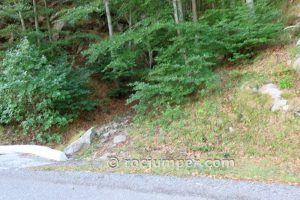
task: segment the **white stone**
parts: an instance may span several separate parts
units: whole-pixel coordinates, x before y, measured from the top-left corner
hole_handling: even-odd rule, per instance
[[[63,152],[49,148],[49,147],[34,145],[3,145],[5,146],[0,146],[0,154],[13,154],[15,153],[30,154],[34,155],[51,160],[60,161],[66,161],[67,159],[66,155]]]
[[[114,137],[113,142],[114,144],[118,144],[122,143],[126,141],[127,137],[126,135],[118,135]]]
[[[259,90],[262,94],[266,94],[270,95],[273,99],[280,99],[281,97],[282,92],[281,92],[275,84],[270,83],[270,84],[265,85]]]
[[[287,111],[288,109],[288,104],[287,106],[288,101],[286,100],[277,100],[279,101],[275,101],[272,107],[272,112],[275,112],[281,110]]]
[[[300,46],[300,40],[299,38],[296,44],[298,46]]]
[[[64,153],[68,156],[71,156],[78,152],[84,147],[90,146],[91,143],[93,138],[95,135],[96,134],[93,127],[92,127],[83,135],[77,140],[64,149]]]
[[[288,105],[288,101],[282,98],[281,93],[282,95],[282,91],[274,84],[270,83],[271,84],[264,85],[259,91],[263,94],[267,94],[271,96],[273,100],[272,112],[275,112],[280,110],[287,111],[288,111],[289,107]]]

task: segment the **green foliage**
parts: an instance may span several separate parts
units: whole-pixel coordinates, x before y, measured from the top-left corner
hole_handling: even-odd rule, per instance
[[[257,7],[255,14],[250,13],[247,7],[243,6],[232,9],[212,10],[208,12],[202,17],[198,23],[185,22],[178,25],[168,26],[169,30],[180,31],[179,35],[171,35],[168,41],[172,41],[165,47],[157,50],[156,65],[148,74],[143,81],[135,82],[134,87],[135,92],[129,100],[129,104],[136,101],[140,102],[134,107],[139,111],[144,112],[149,108],[159,108],[167,104],[180,104],[189,95],[201,88],[209,87],[216,78],[211,67],[224,60],[219,59],[223,57],[228,61],[237,61],[241,59],[249,58],[254,55],[256,48],[273,41],[282,29],[282,24],[275,22],[278,18],[278,13],[268,7],[262,5]]]
[[[276,39],[283,27],[279,20],[280,18],[280,13],[271,7],[264,4],[258,4],[255,8],[255,13],[251,13],[246,6],[242,6],[231,9],[223,9],[219,10],[217,9],[208,11],[201,19],[215,28],[216,36],[215,40],[218,41],[218,46],[216,50],[227,57],[231,61],[237,61],[241,59],[249,58],[255,55],[255,49],[263,45],[271,43]]]
[[[290,76],[286,76],[280,80],[279,81],[279,87],[282,89],[288,89],[293,87],[293,82],[291,77]]]
[[[248,59],[253,57],[259,49],[276,41],[278,35],[282,29],[280,13],[273,6],[281,6],[283,0],[260,0],[254,1],[254,10],[249,9],[244,0],[208,0],[196,1],[197,19],[193,18],[193,11],[190,0],[177,1],[177,10],[173,6],[172,1],[150,0],[110,0],[108,6],[112,23],[108,24],[108,16],[104,1],[94,0],[87,2],[79,0],[71,1],[37,1],[36,8],[30,0],[3,0],[0,6],[0,59],[4,58],[0,68],[1,80],[1,97],[0,105],[2,114],[1,123],[20,124],[26,132],[34,132],[39,140],[52,140],[59,141],[61,137],[52,134],[56,125],[63,126],[72,120],[82,110],[91,108],[91,102],[87,100],[89,92],[85,87],[89,74],[82,66],[86,66],[101,79],[115,83],[116,87],[108,93],[108,97],[129,97],[128,102],[136,104],[135,109],[140,113],[144,113],[150,110],[163,112],[186,101],[188,97],[200,91],[200,95],[207,95],[207,91],[214,86],[218,78],[213,70],[229,62],[239,62],[243,59]],[[16,49],[4,54],[6,50],[16,46],[25,37],[36,46],[31,46],[24,41]],[[75,71],[70,67],[70,63],[81,69]],[[112,35],[107,33],[109,25],[113,28]],[[25,53],[26,47],[31,50]],[[10,76],[3,76],[6,72]],[[176,15],[180,17],[175,20]]]
[[[37,139],[41,142],[49,142],[49,140],[60,141],[59,135],[51,135],[50,131],[53,127],[57,127],[65,126],[77,116],[80,111],[92,109],[95,103],[86,99],[89,92],[86,86],[89,74],[76,71],[65,63],[61,61],[54,63],[49,62],[46,57],[39,52],[38,48],[30,44],[26,38],[16,48],[7,52],[5,58],[1,63],[0,68],[0,109],[1,115],[0,122],[3,124],[19,124],[25,133],[34,133]]]

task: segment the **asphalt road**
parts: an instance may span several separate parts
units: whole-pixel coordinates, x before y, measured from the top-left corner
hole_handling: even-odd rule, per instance
[[[289,200],[300,199],[300,188],[281,184],[268,184],[227,180],[218,180],[207,178],[183,178],[141,175],[128,175],[97,173],[77,172],[46,172],[29,170],[28,167],[57,164],[56,162],[30,155],[22,154],[8,154],[6,155],[0,155],[0,200],[70,200],[99,200],[112,200],[116,199],[133,200],[170,200],[191,200],[189,199],[210,200],[236,199],[241,200],[247,199],[254,200],[260,199],[281,200],[287,199]]]
[[[4,170],[0,170],[0,200],[73,200],[113,200],[117,199],[128,200],[191,200],[189,199],[210,200],[236,199],[240,200],[251,199],[255,200],[259,199],[268,200],[295,200],[300,199],[300,188],[281,184],[266,184],[250,182],[242,182],[230,180],[216,180],[208,178],[184,178],[138,175],[102,174],[104,173],[70,172],[48,172],[32,171],[25,169],[9,169]]]

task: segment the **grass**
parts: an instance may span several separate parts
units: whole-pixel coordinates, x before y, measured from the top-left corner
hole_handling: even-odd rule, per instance
[[[289,47],[278,47],[262,54],[252,64],[227,68],[218,71],[220,78],[219,82],[213,89],[200,91],[195,100],[189,102],[185,105],[173,107],[169,106],[162,114],[145,120],[136,120],[135,124],[129,131],[131,141],[126,145],[120,146],[117,153],[119,161],[126,158],[144,159],[148,158],[157,159],[186,160],[190,159],[213,160],[234,160],[234,166],[226,167],[200,167],[196,166],[180,168],[165,166],[145,166],[141,165],[128,167],[121,161],[117,168],[111,168],[107,164],[99,165],[88,163],[78,166],[63,166],[46,168],[46,170],[59,170],[104,171],[124,173],[148,173],[162,175],[193,176],[206,176],[250,180],[257,180],[271,182],[282,182],[294,184],[300,184],[300,118],[294,116],[292,112],[271,112],[272,100],[269,96],[260,94],[258,90],[262,85],[272,82],[277,84],[283,89],[283,96],[291,102],[296,102],[300,109],[300,100],[299,83],[299,77],[286,63],[293,56],[288,53]],[[82,155],[91,155],[94,153],[90,150]]]
[[[200,174],[236,178],[240,178],[264,180],[272,180],[300,183],[300,144],[299,140],[300,132],[300,119],[288,112],[271,112],[272,101],[269,96],[258,93],[257,89],[266,83],[273,82],[278,84],[284,91],[284,95],[290,99],[299,97],[295,91],[299,89],[297,85],[298,77],[286,64],[286,60],[290,59],[286,48],[266,53],[252,65],[238,67],[219,71],[221,79],[218,87],[211,91],[206,91],[207,95],[203,97],[200,96],[196,102],[190,102],[184,106],[173,109],[170,107],[161,115],[138,124],[129,132],[134,141],[131,146],[126,146],[124,151],[128,151],[136,157],[150,157],[154,158],[161,157],[181,158],[200,157],[204,159],[222,159],[231,158],[235,160],[237,164],[234,168],[202,171]],[[188,175],[191,173],[182,173]]]
[[[4,132],[5,130],[1,125],[0,127],[0,138],[4,136]]]

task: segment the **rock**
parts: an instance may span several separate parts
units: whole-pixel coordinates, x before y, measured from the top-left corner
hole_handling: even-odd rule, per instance
[[[296,44],[298,46],[300,46],[300,38],[299,38]]]
[[[130,116],[128,116],[118,123],[114,122],[107,124],[103,126],[96,127],[89,130],[82,136],[76,141],[67,147],[66,147],[64,151],[67,156],[71,156],[80,151],[82,148],[87,147],[91,144],[93,137],[97,137],[99,142],[99,144],[97,144],[97,148],[103,148],[105,152],[109,149],[111,149],[116,146],[116,145],[126,141],[127,137],[126,127],[130,126],[131,120]]]
[[[281,92],[275,84],[269,83],[271,84],[267,84],[261,87],[261,89],[259,90],[262,94],[266,94],[270,95],[273,99],[280,99],[281,97],[282,92]]]
[[[64,149],[64,153],[68,156],[71,156],[80,151],[83,147],[87,147],[91,145],[92,140],[96,133],[94,130],[94,128],[92,127],[83,135],[77,140]]]
[[[300,22],[298,22],[294,25],[289,26],[285,28],[283,29],[285,30],[293,30],[299,27],[300,27]]]
[[[233,127],[229,127],[229,132],[232,133],[234,132],[234,128]]]
[[[126,135],[118,135],[114,137],[113,142],[115,145],[118,144],[122,143],[126,141],[127,137]]]
[[[300,73],[300,57],[298,57],[295,61],[293,65],[293,69],[297,72]]]
[[[295,111],[294,114],[295,117],[300,117],[300,111]]]
[[[272,112],[275,112],[281,110],[287,111],[288,109],[288,101],[286,100],[277,100],[279,101],[275,101],[272,107]]]
[[[273,100],[272,112],[275,112],[280,110],[287,111],[288,111],[289,107],[288,105],[288,101],[282,98],[281,93],[282,95],[282,91],[274,84],[270,83],[270,84],[263,85],[259,91],[263,94],[267,94],[271,96]]]

